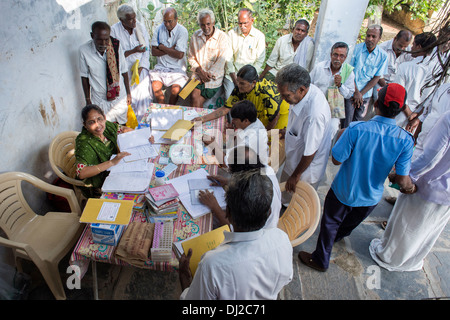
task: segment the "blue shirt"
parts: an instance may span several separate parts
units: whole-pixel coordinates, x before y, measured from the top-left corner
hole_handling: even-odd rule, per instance
[[[356,45],[350,63],[354,68],[355,80],[356,86],[360,92],[367,84],[370,80],[376,76],[382,76],[388,73],[388,56],[386,52],[377,46],[370,54],[365,43],[361,43]],[[362,98],[367,98],[372,96],[373,89],[370,89]]]
[[[339,201],[344,204],[353,207],[375,206],[381,199],[384,187],[384,182],[394,165],[397,175],[409,175],[411,159],[413,153],[414,141],[411,134],[396,125],[395,119],[380,116],[376,116],[366,122],[352,122],[339,139],[331,151],[334,159],[342,163],[331,187]]]

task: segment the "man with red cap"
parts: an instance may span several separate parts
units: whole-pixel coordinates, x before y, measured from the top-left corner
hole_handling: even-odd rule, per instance
[[[332,150],[332,160],[335,165],[342,165],[335,178],[325,199],[324,208],[316,249],[312,254],[302,251],[298,254],[300,261],[312,268],[323,272],[328,269],[332,248],[334,243],[349,235],[372,211],[381,199],[384,188],[383,184],[394,165],[396,169],[395,181],[400,187],[400,192],[409,194],[416,192],[416,187],[412,182],[409,176],[411,157],[413,152],[414,142],[412,135],[396,125],[395,117],[405,107],[406,93],[404,87],[395,83],[391,83],[380,89],[378,99],[375,103],[376,116],[367,122],[359,121],[351,123],[348,128],[342,130],[341,134]]]

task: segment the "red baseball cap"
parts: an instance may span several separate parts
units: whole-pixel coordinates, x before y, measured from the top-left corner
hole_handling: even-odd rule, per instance
[[[383,103],[386,107],[389,107],[389,103],[393,101],[397,102],[399,104],[399,108],[403,108],[407,94],[405,89],[402,85],[395,83],[390,83],[385,86],[386,87],[381,88],[379,94],[379,98]]]

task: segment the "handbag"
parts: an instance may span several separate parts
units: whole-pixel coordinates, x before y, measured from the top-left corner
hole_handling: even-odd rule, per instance
[[[330,107],[331,115],[332,118],[345,118],[345,107],[344,98],[339,91],[339,87],[334,86],[327,88],[327,99]]]

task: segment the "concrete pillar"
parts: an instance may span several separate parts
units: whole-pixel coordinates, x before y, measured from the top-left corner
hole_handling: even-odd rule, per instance
[[[330,50],[333,44],[339,41],[343,41],[349,45],[349,52],[347,61],[350,60],[364,17],[369,0],[348,0],[344,1],[338,0],[322,0],[320,7],[314,36],[315,42],[315,50],[313,58],[313,64],[330,58]]]

